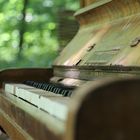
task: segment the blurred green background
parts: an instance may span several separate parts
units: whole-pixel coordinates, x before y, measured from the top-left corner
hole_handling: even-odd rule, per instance
[[[70,17],[79,7],[79,0],[6,0],[0,0],[0,69],[10,68],[17,67],[50,67],[53,61],[57,56],[59,52],[65,45],[69,40],[63,39],[63,34],[67,31],[61,33],[62,27],[64,26],[59,24],[69,24],[75,27],[74,23],[70,24],[69,20],[74,19]],[[67,17],[67,22],[61,21],[66,19]],[[69,34],[70,37],[75,34]],[[65,12],[69,14],[63,14],[61,14]]]

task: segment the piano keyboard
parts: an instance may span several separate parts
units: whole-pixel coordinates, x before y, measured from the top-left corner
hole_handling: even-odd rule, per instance
[[[49,91],[56,94],[61,94],[63,96],[71,96],[72,92],[74,88],[75,87],[68,87],[61,85],[49,83],[42,83],[31,81],[25,81],[24,84],[34,87],[40,89],[44,90]]]
[[[48,112],[49,114],[54,116],[59,119],[65,121],[66,117],[67,119],[68,106],[67,108],[69,101],[70,97],[64,97],[63,94],[58,93],[58,91],[62,93],[63,93],[62,87],[60,91],[57,89],[58,87],[55,89],[56,88],[51,88],[48,85],[48,89],[46,88],[44,83],[42,84],[45,90],[41,89],[38,89],[42,87],[40,84],[40,86],[36,84],[36,85],[31,86],[23,84],[5,83],[5,86],[4,86],[6,94],[11,94],[31,104],[35,106],[41,110]],[[55,94],[51,91],[56,91],[56,94]],[[39,88],[36,88],[36,86],[39,86]],[[66,90],[66,89],[67,88],[63,89]],[[49,91],[48,91],[49,89],[51,90]]]

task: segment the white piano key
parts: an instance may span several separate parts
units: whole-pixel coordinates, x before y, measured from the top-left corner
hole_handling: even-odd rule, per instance
[[[39,101],[40,96],[46,94],[48,96],[56,96],[54,97],[58,96],[62,96],[61,95],[57,95],[51,92],[42,90],[41,89],[31,88],[33,89],[28,89],[16,88],[16,95],[21,98],[31,103],[32,104],[33,104],[38,107],[39,106],[39,102],[40,100]]]
[[[17,96],[27,101],[41,109],[58,118],[61,120],[65,120],[67,115],[67,107],[68,99],[70,98],[66,97],[63,97],[62,95],[51,93],[53,92],[46,91],[39,89],[34,88],[32,89],[21,89],[16,91]]]
[[[29,92],[24,89],[17,87],[16,86],[15,92],[16,96],[21,98],[27,101],[30,101],[30,99],[32,95],[29,93],[27,93]]]
[[[67,117],[68,109],[68,103],[70,98],[68,97],[61,97],[63,96],[59,97],[61,96],[57,97],[55,97],[43,95],[41,96],[40,97],[39,108],[40,108],[46,111],[50,114],[64,121]]]
[[[6,83],[4,86],[5,92],[9,93],[14,94],[14,84]]]
[[[14,94],[21,99],[22,99],[34,105],[40,109],[41,109],[49,113],[49,114],[54,116],[59,119],[64,121],[66,119],[67,113],[67,106],[69,99],[69,97],[63,97],[62,95],[53,93],[51,92],[40,89],[35,88],[30,86],[27,86],[23,84],[5,84],[5,91],[6,89],[8,93]]]
[[[4,86],[4,90],[9,93],[12,94],[16,95],[15,90],[15,88],[19,87],[20,88],[28,89],[33,88],[33,87],[22,84],[12,83],[5,83]]]

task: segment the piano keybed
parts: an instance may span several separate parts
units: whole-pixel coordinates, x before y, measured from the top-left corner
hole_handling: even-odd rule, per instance
[[[67,117],[68,110],[68,106],[67,108],[70,98],[71,97],[63,97],[67,95],[65,94],[64,96],[64,93],[72,92],[72,90],[73,89],[60,86],[60,87],[58,90],[58,84],[55,89],[54,86],[51,85],[53,84],[39,83],[31,81],[26,82],[24,83],[28,83],[28,85],[22,84],[9,83],[5,83],[4,88],[6,93],[11,94],[22,100],[23,100],[33,105],[41,110],[42,110],[59,119],[65,121]],[[58,93],[59,90],[59,94]],[[31,86],[32,85],[34,86]],[[41,88],[43,89],[40,89]]]

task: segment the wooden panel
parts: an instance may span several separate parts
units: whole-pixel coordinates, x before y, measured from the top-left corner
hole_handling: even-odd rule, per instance
[[[81,7],[84,7],[88,5],[97,1],[98,0],[82,0],[80,1]]]
[[[21,128],[20,127],[20,126],[15,123],[11,118],[0,109],[0,124],[2,127],[6,132],[8,136],[11,136],[9,137],[13,140],[28,140],[26,139],[31,140],[33,139]]]
[[[51,140],[62,140],[62,138],[64,131],[64,125],[62,121],[60,121],[46,113],[27,103],[19,99],[18,99],[12,95],[9,94],[6,96],[2,94],[0,94],[0,106],[2,111],[6,114],[7,114],[7,116],[4,121],[2,116],[2,118],[0,118],[0,125],[2,125],[7,133],[8,133],[10,137],[14,137],[15,134],[15,139],[12,140],[23,140],[25,139],[20,139],[21,136],[19,135],[24,135],[17,132],[19,131],[19,130],[13,126],[16,124],[20,126],[20,128],[33,138],[35,140],[42,140],[46,139]],[[12,130],[11,129],[7,119],[9,116],[13,123],[11,123]],[[18,136],[16,137],[15,133],[20,136]],[[11,131],[13,130],[13,134],[12,131],[11,133],[8,131]],[[7,124],[7,126],[4,126],[4,124]],[[25,136],[27,140],[29,138]]]
[[[79,10],[76,15],[81,24],[81,28],[75,37],[67,46],[62,52],[56,60],[54,65],[60,66],[80,66],[87,65],[94,68],[94,66],[100,65],[103,66],[131,66],[140,66],[140,56],[139,58],[140,44],[139,38],[140,30],[139,26],[140,20],[140,0],[104,0],[95,3]],[[134,47],[132,46],[134,42]]]
[[[130,140],[136,140],[140,139],[139,131],[140,129],[140,92],[139,94],[140,88],[140,79],[134,78],[128,79],[107,79],[99,81],[89,83],[84,86],[80,89],[75,92],[75,96],[74,100],[71,100],[71,105],[68,124],[67,125],[68,130],[66,136],[68,140],[105,140],[113,140],[117,139]]]
[[[34,68],[36,69],[30,68],[32,69],[9,69],[1,71],[0,72],[0,87],[2,87],[2,83],[5,82],[22,82],[26,80],[30,80],[41,81],[39,82],[44,81],[50,81],[48,80],[52,77],[53,73],[53,70],[51,69],[44,69]]]

